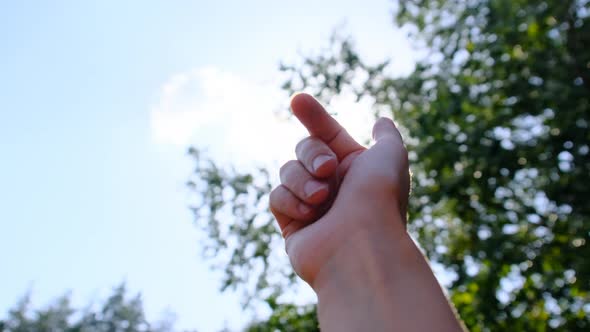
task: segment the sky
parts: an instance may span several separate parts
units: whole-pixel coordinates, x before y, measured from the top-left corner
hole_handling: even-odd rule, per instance
[[[237,331],[254,317],[242,310],[238,294],[218,292],[221,278],[200,255],[199,231],[193,224],[185,184],[193,167],[185,151],[190,144],[203,149],[222,164],[276,166],[293,157],[294,144],[306,134],[299,125],[275,114],[289,99],[279,88],[281,79],[277,64],[297,60],[301,54],[317,53],[327,42],[335,28],[353,36],[362,55],[370,61],[392,59],[391,71],[401,75],[412,70],[413,54],[403,33],[392,26],[391,1],[206,1],[0,1],[0,253],[0,318],[29,290],[37,307],[70,290],[75,306],[103,300],[118,283],[126,282],[131,292],[141,292],[149,319],[156,320],[171,312],[175,314],[178,327],[214,332],[226,326]],[[357,104],[344,95],[332,103],[344,125],[359,139],[369,137],[371,126],[367,104]]]

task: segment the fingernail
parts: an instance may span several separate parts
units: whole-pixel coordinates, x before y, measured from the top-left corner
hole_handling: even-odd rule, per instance
[[[306,215],[311,212],[311,209],[306,205],[302,203],[299,203],[298,208],[301,213],[305,215]]]
[[[304,191],[308,198],[320,190],[324,188],[324,186],[323,184],[319,182],[314,180],[309,180],[304,186]]]
[[[314,171],[317,171],[323,164],[332,159],[333,159],[333,157],[328,155],[318,155],[313,161],[312,166]]]

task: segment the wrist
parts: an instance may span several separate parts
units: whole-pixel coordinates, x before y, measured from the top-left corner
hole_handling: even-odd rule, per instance
[[[379,284],[381,280],[399,268],[399,264],[407,264],[404,260],[415,245],[406,230],[404,220],[399,212],[390,208],[386,209],[382,206],[376,206],[369,209],[374,212],[372,218],[367,218],[368,213],[357,210],[351,215],[345,216],[355,220],[341,220],[343,225],[338,231],[343,233],[338,244],[332,247],[328,255],[322,263],[310,285],[318,293],[324,288],[337,281],[349,283],[361,282],[365,285],[369,283]],[[374,211],[380,211],[376,216]]]
[[[402,293],[406,283],[402,280],[418,274],[420,253],[410,237],[405,230],[400,234],[393,236],[386,234],[359,234],[353,238],[346,250],[342,250],[335,254],[318,273],[312,286],[318,297],[318,316],[323,330],[330,331],[358,331],[363,330],[368,326],[372,326],[374,331],[386,331],[395,330],[388,318],[392,313],[401,312],[401,301],[391,301],[395,298],[403,298]]]
[[[312,286],[318,297],[318,316],[321,328],[325,331],[359,331],[363,330],[380,331],[428,331],[432,330],[445,331],[463,331],[451,307],[422,254],[405,229],[391,232],[386,227],[379,232],[359,231],[347,241],[346,245],[332,255],[318,272]],[[423,313],[427,313],[429,320],[423,320]]]
[[[404,229],[395,234],[391,234],[387,232],[373,233],[366,231],[360,231],[349,238],[347,242],[326,261],[324,265],[318,272],[314,281],[311,285],[319,297],[324,290],[336,287],[360,287],[366,290],[370,288],[379,289],[391,284],[391,279],[396,280],[396,274],[412,270],[412,265],[419,263],[415,256],[419,251],[410,236]]]

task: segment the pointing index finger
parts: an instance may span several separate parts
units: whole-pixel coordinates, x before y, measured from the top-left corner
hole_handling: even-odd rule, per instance
[[[340,161],[348,155],[353,152],[364,149],[364,147],[357,143],[335,119],[327,113],[323,106],[313,97],[304,93],[298,93],[291,98],[291,107],[294,114],[298,119],[307,129],[311,136],[317,137],[326,143],[337,156]]]

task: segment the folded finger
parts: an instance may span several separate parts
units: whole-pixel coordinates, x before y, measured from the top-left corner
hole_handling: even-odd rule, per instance
[[[338,165],[337,157],[327,144],[317,137],[309,136],[298,143],[295,150],[297,158],[311,174],[315,176],[315,177],[324,178],[332,176]]]
[[[301,162],[294,160],[292,160],[283,165],[280,170],[280,177],[282,185],[283,185],[299,199],[311,205],[318,205],[325,201],[329,193],[329,187],[328,183],[315,178],[307,171]]]
[[[299,199],[284,186],[280,185],[271,192],[269,197],[270,207],[273,213],[277,212],[288,217],[293,219],[304,220],[310,219],[313,215],[313,208]]]

